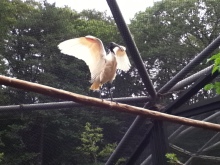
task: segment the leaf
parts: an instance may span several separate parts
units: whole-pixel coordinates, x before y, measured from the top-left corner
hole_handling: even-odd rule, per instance
[[[220,58],[216,58],[215,61],[214,65],[215,63],[215,66],[219,66],[220,64]]]
[[[220,82],[215,82],[214,85],[215,88],[220,88]]]
[[[213,55],[212,57],[207,60],[208,61],[214,60],[220,58],[220,53]]]
[[[165,155],[168,160],[169,163],[174,164],[178,162],[178,158],[177,158],[176,154],[172,153],[168,153]]]
[[[216,93],[219,94],[220,94],[220,87],[216,88]]]
[[[218,67],[214,65],[212,70],[212,74],[214,74],[218,69]]]
[[[214,85],[212,84],[208,84],[203,88],[208,91],[209,90],[213,89]]]

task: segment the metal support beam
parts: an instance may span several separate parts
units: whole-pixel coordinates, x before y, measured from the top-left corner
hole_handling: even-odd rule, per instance
[[[111,10],[116,23],[120,32],[122,36],[128,51],[129,52],[136,67],[139,73],[146,88],[146,89],[151,97],[152,99],[156,98],[156,92],[150,79],[145,66],[138,50],[131,36],[131,34],[124,20],[117,3],[115,0],[107,0],[108,5]],[[127,145],[126,142],[129,141],[130,135],[135,133],[145,120],[145,118],[140,116],[137,116],[130,128],[120,142],[115,150],[110,157],[106,163],[106,165],[110,165],[115,164],[115,163],[120,156],[119,154],[122,149]]]
[[[215,140],[219,138],[220,132],[217,133],[204,144],[196,153],[195,156],[200,155],[200,154],[203,150],[204,149],[208,146]],[[191,164],[192,159],[193,161],[194,156],[191,156],[185,163],[185,165],[187,165]]]
[[[203,114],[204,113],[213,111],[218,110],[220,109],[220,104],[219,99],[220,101],[220,96],[217,96],[217,97],[205,100],[201,102],[201,101],[192,105],[188,106],[185,106],[172,113],[173,114],[179,116],[187,117],[191,117],[197,115]]]
[[[218,48],[220,44],[220,36],[219,36],[211,43],[201,52],[188,64],[177,74],[166,84],[160,89],[158,93],[164,93],[168,91],[179,81],[183,79],[186,75],[187,74],[194,68],[198,65],[211,54],[214,50]]]
[[[126,142],[129,142],[132,137],[131,135],[134,135],[138,130],[143,123],[146,119],[145,117],[141,116],[137,116],[133,123],[132,123],[130,127],[125,134],[119,143],[116,148],[111,155],[105,165],[111,165],[115,164],[118,159],[119,159],[121,155],[120,154],[124,151],[125,147],[129,144]]]
[[[116,23],[127,47],[127,48],[131,55],[140,75],[145,86],[149,94],[154,98],[156,97],[156,94],[148,75],[145,67],[138,51],[131,36],[128,28],[126,25],[118,6],[115,0],[107,0],[107,2],[111,10]],[[194,59],[185,67],[172,79],[163,87],[157,92],[162,94],[168,92],[177,82],[181,80],[196,66],[209,55],[215,49],[220,45],[220,36],[214,41],[205,49]],[[141,124],[145,121],[143,117],[137,116],[135,120],[122,139],[112,155],[111,155],[106,164],[106,165],[110,165],[115,163],[120,156],[119,154],[118,156],[118,151],[120,151],[125,145],[132,134],[134,134],[140,125]]]
[[[152,161],[153,165],[167,165],[166,157],[165,156],[167,152],[168,144],[167,137],[166,137],[164,132],[163,121],[157,121],[153,123],[153,126],[152,131],[150,135],[150,144],[152,156]]]
[[[216,71],[213,75],[210,70],[209,74],[207,74],[203,76],[197,81],[193,84],[191,88],[187,89],[182,95],[171,104],[166,107],[163,111],[169,114],[175,113],[173,111],[180,107],[181,106],[187,101],[201,89],[207,84],[211,82],[214,78],[215,78],[220,74],[217,72]]]
[[[165,112],[171,113],[173,109],[175,109],[179,107],[185,103],[188,100],[195,94],[206,84],[212,81],[219,73],[217,72],[216,71],[213,75],[210,70],[210,73],[201,77],[198,81],[181,96],[171,104],[164,109],[164,113]],[[139,157],[144,150],[147,145],[149,144],[150,138],[151,136],[148,134],[147,134],[132,155],[127,163],[128,164],[130,164],[130,161],[135,162]],[[153,127],[149,129],[151,129],[154,127],[150,126]],[[150,131],[149,131],[149,132],[153,133]]]
[[[133,39],[132,38],[131,34],[127,26],[121,13],[117,3],[116,0],[107,0],[107,2],[111,11],[118,28],[126,46],[129,53],[137,69],[139,74],[141,77],[146,89],[151,97],[154,98],[156,97],[156,92],[150,79],[145,66],[138,50]]]
[[[174,83],[181,79],[181,75],[182,76],[184,77],[190,70],[191,69],[195,67],[194,65],[198,64],[198,60],[199,62],[201,61],[205,58],[220,45],[220,36],[216,39],[208,46],[194,59],[185,67],[184,66],[184,70],[181,70],[177,75],[179,76],[176,76],[167,83],[164,87],[159,90],[159,92],[166,92],[171,88]],[[172,108],[177,108],[181,106],[185,102],[178,101],[179,99],[164,110],[166,111],[164,112],[169,111],[167,112],[168,114],[170,110],[171,112],[172,110]],[[212,80],[216,77],[218,73],[216,73],[213,75],[210,74],[211,71],[209,67],[208,69],[207,69],[209,73],[205,81],[207,81],[204,85]],[[135,118],[137,119],[131,124],[134,125],[135,125],[135,122],[139,122],[139,119]],[[186,98],[183,94],[184,99],[188,100],[190,98],[189,95]],[[137,152],[140,154],[142,151],[142,149],[134,151]],[[190,89],[192,88],[196,88],[194,84]],[[203,86],[201,88],[201,83],[200,85],[199,83],[200,87],[197,91],[201,89]],[[132,157],[129,159],[133,160],[134,158]],[[132,127],[131,126],[128,130],[132,129]],[[129,136],[133,136],[130,134],[126,135]],[[149,138],[149,136],[144,137],[146,138]],[[150,140],[146,139],[145,141],[149,141]],[[205,56],[205,53],[209,53],[207,54]],[[196,62],[192,62],[195,60],[196,60]],[[146,144],[145,148],[147,146]],[[210,81],[209,79],[210,77]],[[193,94],[192,92],[191,94]],[[142,145],[141,143],[140,145]]]
[[[183,80],[180,81],[169,90],[169,93],[175,91],[176,91],[188,85],[189,85],[197,80],[202,76],[205,74],[209,73],[212,69],[213,65],[212,65],[208,67],[188,77]]]
[[[1,113],[16,112],[21,112],[39,110],[49,110],[67,108],[80,107],[87,106],[82,104],[76,103],[72,101],[65,101],[63,102],[55,102],[47,103],[29,104],[12,105],[8,106],[0,106],[0,115]],[[145,96],[141,97],[130,97],[118,98],[114,98],[114,101],[121,103],[127,103],[131,104],[144,103],[147,101],[145,100],[150,100],[150,98]],[[106,99],[109,101],[112,99]]]
[[[126,163],[126,165],[131,165],[135,164],[135,163],[139,158],[141,156],[140,152],[141,154],[145,149],[148,144],[149,144],[152,131],[153,125],[152,123],[151,125],[149,125],[146,133],[145,136],[134,152],[132,154]]]

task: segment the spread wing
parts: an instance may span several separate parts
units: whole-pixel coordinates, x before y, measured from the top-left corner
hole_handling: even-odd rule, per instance
[[[100,74],[105,64],[105,60],[106,54],[103,44],[101,40],[95,37],[91,36],[86,36],[84,37],[83,37],[67,40],[59,44],[58,47],[61,51],[63,53],[67,55],[73,56],[84,61],[88,66],[91,74],[91,82]]]
[[[120,48],[118,47],[116,47],[112,50],[116,53],[115,54],[117,62],[117,69],[124,70],[122,71],[127,71],[129,70],[131,66],[130,62],[126,53],[126,48],[124,46],[120,46]]]

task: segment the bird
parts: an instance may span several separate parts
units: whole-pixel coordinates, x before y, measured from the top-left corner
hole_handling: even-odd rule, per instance
[[[101,96],[101,89],[103,85],[103,84],[110,83],[109,89],[109,93],[112,101],[111,85],[115,78],[117,69],[124,71],[128,71],[130,69],[131,65],[128,57],[126,52],[126,48],[125,47],[114,42],[110,42],[108,46],[106,47],[108,51],[105,51],[105,48],[102,41],[98,38],[91,35],[87,35],[87,36],[75,38],[67,40],[64,41],[59,44],[58,45],[59,50],[60,48],[61,53],[71,56],[73,56],[85,62],[89,68],[91,74],[91,78],[90,83],[92,84],[90,88],[90,90],[96,91],[100,91],[100,98]]]

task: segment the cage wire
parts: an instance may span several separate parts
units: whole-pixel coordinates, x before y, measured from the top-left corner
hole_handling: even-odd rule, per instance
[[[145,11],[138,12],[129,23],[125,22],[120,12],[120,8],[115,0],[106,0],[113,16],[109,16],[105,13],[94,10],[86,10],[79,12],[67,7],[59,7],[46,1],[42,1],[2,0],[0,4],[1,15],[0,42],[1,73],[6,76],[20,79],[88,96],[99,98],[99,93],[90,91],[90,74],[87,65],[81,60],[62,54],[57,47],[59,43],[65,40],[90,34],[100,38],[105,46],[112,41],[127,46],[127,53],[132,64],[131,69],[127,72],[118,71],[118,75],[112,85],[114,101],[151,109],[176,115],[219,124],[219,98],[214,90],[208,91],[201,89],[211,81],[215,84],[217,74],[211,74],[212,62],[206,63],[206,60],[219,51],[220,40],[218,28],[220,16],[217,12],[220,6],[220,2],[216,0],[155,1],[153,6],[147,7]],[[80,164],[85,165],[100,164],[132,164],[141,165],[178,163],[183,164],[199,164],[203,165],[210,164],[216,165],[220,163],[219,133],[214,131],[166,122],[160,122],[141,116],[88,106],[2,85],[0,92],[0,160],[1,164],[39,164],[43,165],[54,164]],[[108,88],[104,85],[102,95],[103,99],[109,99]]]

